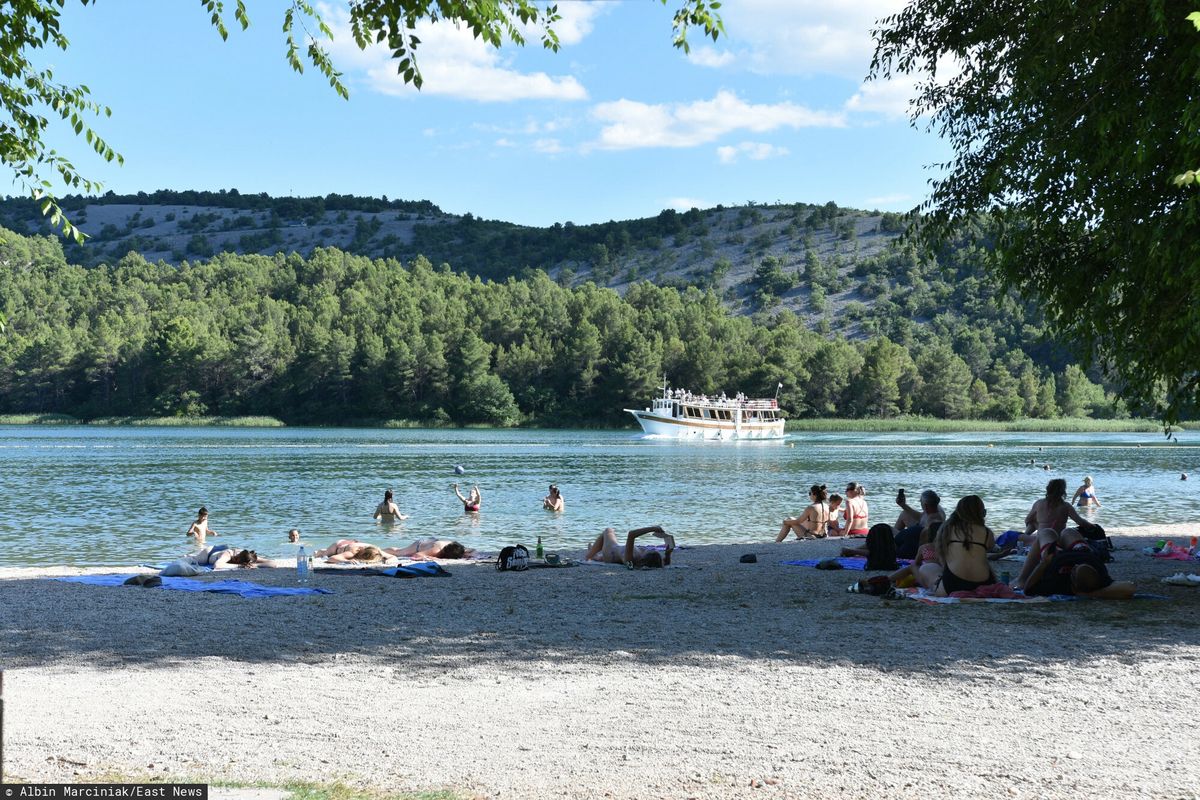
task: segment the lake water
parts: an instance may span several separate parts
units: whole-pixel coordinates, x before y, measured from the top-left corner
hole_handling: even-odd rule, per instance
[[[190,550],[184,535],[199,505],[207,505],[221,541],[282,556],[287,528],[300,527],[305,541],[322,546],[344,536],[394,547],[420,536],[450,537],[489,551],[519,541],[532,547],[540,534],[547,549],[577,554],[605,525],[622,530],[659,522],[683,544],[770,541],[784,516],[802,510],[808,486],[817,481],[840,493],[849,479],[866,484],[874,522],[896,520],[895,489],[936,488],[950,504],[966,493],[983,495],[993,529],[1016,528],[1050,477],[1065,477],[1072,493],[1085,474],[1093,475],[1103,507],[1090,516],[1104,526],[1200,521],[1200,437],[1188,431],[1174,445],[1153,434],[796,434],[781,442],[676,442],[645,439],[631,432],[308,429],[184,429],[0,426],[0,497],[0,565],[108,565],[161,562]],[[372,511],[390,486],[409,521],[388,530],[372,521]],[[483,510],[466,516],[449,485],[481,486]],[[558,515],[542,510],[541,501],[551,480],[561,486],[568,510]],[[1194,480],[1180,482],[1180,472],[1195,472]],[[460,479],[452,471],[457,463],[467,470]]]

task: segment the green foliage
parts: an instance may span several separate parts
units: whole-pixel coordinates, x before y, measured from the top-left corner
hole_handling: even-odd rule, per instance
[[[1200,402],[1200,307],[1193,292],[1200,279],[1200,186],[1187,175],[1200,161],[1200,94],[1194,90],[1200,69],[1200,41],[1193,4],[1158,0],[1129,4],[1101,2],[1000,3],[965,0],[915,0],[899,13],[881,21],[871,74],[878,79],[914,74],[920,80],[912,111],[940,133],[955,152],[943,176],[935,180],[917,236],[934,250],[962,236],[981,245],[979,260],[1026,296],[1038,298],[1055,336],[1069,343],[1086,364],[1097,363],[1116,383],[1122,396],[1138,407],[1158,403],[1165,385],[1166,395],[1161,411],[1169,421]],[[1064,414],[1086,406],[1073,387],[1059,388]],[[982,214],[995,222],[985,228],[977,224]]]

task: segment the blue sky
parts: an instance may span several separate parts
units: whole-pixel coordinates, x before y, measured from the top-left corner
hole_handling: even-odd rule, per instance
[[[349,102],[339,98],[313,68],[298,76],[285,63],[280,4],[248,2],[252,26],[221,41],[199,2],[124,1],[83,7],[68,2],[62,25],[71,49],[42,54],[60,81],[88,84],[95,98],[114,110],[95,127],[126,159],[123,167],[105,164],[61,130],[50,138],[86,174],[119,193],[159,189],[229,189],[285,195],[353,194],[430,200],[447,211],[535,225],[572,221],[580,224],[654,215],[664,208],[800,201],[905,211],[923,199],[933,163],[946,158],[946,148],[934,135],[912,129],[904,115],[910,83],[863,84],[872,51],[872,21],[904,5],[896,0],[728,0],[722,10],[728,34],[715,44],[695,37],[690,57],[670,46],[674,1],[560,2],[562,50],[553,55],[536,45],[497,51],[444,24],[421,29],[418,59],[426,81],[420,93],[400,84],[384,52],[357,50],[346,34],[344,6],[321,5],[338,36],[329,47],[352,93]]]

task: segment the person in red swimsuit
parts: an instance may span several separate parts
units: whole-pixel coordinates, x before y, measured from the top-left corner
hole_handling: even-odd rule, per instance
[[[851,536],[866,536],[869,530],[868,505],[865,498],[866,492],[865,487],[855,481],[847,484],[843,514],[845,534]]]
[[[457,482],[451,486],[459,500],[463,503],[464,509],[464,513],[474,513],[479,511],[481,507],[481,494],[477,485],[472,487],[469,496],[464,497],[459,490]]]

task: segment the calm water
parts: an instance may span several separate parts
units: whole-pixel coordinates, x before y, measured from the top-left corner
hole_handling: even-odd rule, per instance
[[[856,479],[868,487],[873,522],[895,520],[894,491],[934,487],[951,502],[962,494],[982,494],[994,529],[1017,528],[1050,477],[1065,477],[1072,493],[1085,474],[1093,475],[1103,507],[1091,516],[1102,525],[1163,523],[1200,520],[1200,438],[1190,431],[1172,446],[1153,434],[797,434],[782,442],[677,443],[644,439],[629,432],[280,429],[146,429],[0,426],[0,497],[0,565],[62,564],[107,565],[162,561],[188,551],[184,533],[201,503],[208,507],[220,542],[252,547],[264,554],[283,554],[286,529],[299,526],[306,541],[323,546],[337,537],[351,537],[393,547],[419,536],[454,537],[488,550],[519,541],[532,546],[539,534],[548,548],[574,553],[607,524],[620,530],[660,522],[684,544],[770,540],[783,516],[802,509],[809,484],[826,482],[833,491]],[[370,516],[388,486],[410,520],[390,530],[375,524]],[[464,515],[449,486],[454,481],[481,486],[484,500],[480,515]],[[567,501],[567,512],[558,516],[540,509],[549,481],[558,482]],[[1194,479],[1181,483],[1179,473],[1196,471]],[[457,463],[468,471],[459,479],[452,472]]]

